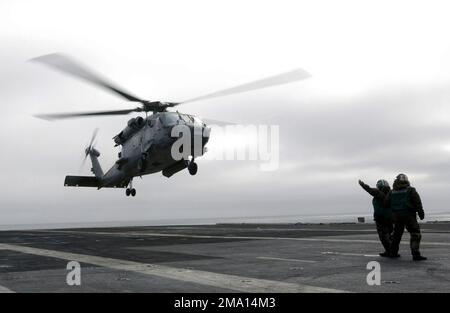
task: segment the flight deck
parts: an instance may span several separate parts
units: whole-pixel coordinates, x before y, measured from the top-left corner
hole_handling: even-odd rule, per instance
[[[6,231],[0,231],[0,292],[214,292],[450,292],[450,223],[421,223],[423,233],[421,251],[429,260],[421,262],[412,262],[409,248],[409,234],[405,233],[401,247],[399,260],[379,257],[381,247],[373,224],[229,224],[94,228]],[[372,260],[380,263],[381,285],[368,285],[366,278],[370,271],[366,265]],[[71,260],[80,263],[80,285],[68,285],[67,278],[70,271],[66,267]]]

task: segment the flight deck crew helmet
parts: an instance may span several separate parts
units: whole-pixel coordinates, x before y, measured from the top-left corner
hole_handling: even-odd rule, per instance
[[[390,188],[389,183],[385,180],[378,180],[376,184],[377,189],[382,190],[388,188]]]
[[[403,174],[399,174],[398,176],[397,174],[396,180],[398,180],[400,182],[409,182],[407,175]]]

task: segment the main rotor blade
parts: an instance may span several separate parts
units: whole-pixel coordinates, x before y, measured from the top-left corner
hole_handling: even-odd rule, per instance
[[[119,87],[96,74],[95,74],[90,70],[76,62],[64,55],[55,53],[56,54],[50,54],[31,59],[31,61],[38,62],[74,76],[85,80],[89,82],[113,92],[130,101],[137,102],[142,102],[145,100],[140,99]]]
[[[40,114],[34,115],[35,117],[47,120],[65,119],[70,118],[83,117],[113,115],[124,115],[128,114],[132,112],[139,112],[143,109],[137,108],[133,109],[119,110],[107,111],[85,112],[66,113],[44,114]]]
[[[269,77],[234,87],[212,93],[202,96],[190,99],[181,103],[184,103],[202,100],[225,96],[255,90],[269,87],[279,85],[290,83],[296,81],[305,79],[310,77],[311,75],[307,72],[301,69],[297,69],[292,71]]]

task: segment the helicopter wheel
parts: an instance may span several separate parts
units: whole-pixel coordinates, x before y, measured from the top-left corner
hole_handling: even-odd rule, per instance
[[[131,192],[131,196],[134,197],[135,197],[136,193],[136,191],[133,187],[130,192]]]
[[[197,164],[195,162],[192,161],[189,163],[188,170],[191,175],[196,175],[198,168]]]
[[[131,191],[128,187],[126,190],[126,194],[127,198],[129,195],[130,197]]]

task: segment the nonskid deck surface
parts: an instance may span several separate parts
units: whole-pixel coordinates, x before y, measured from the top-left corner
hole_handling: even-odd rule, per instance
[[[234,224],[99,228],[13,231],[0,231],[0,292],[362,292],[448,292],[450,288],[450,223],[421,224],[423,233],[422,253],[430,259],[424,262],[412,262],[409,250],[409,234],[405,233],[399,259],[387,259],[377,256],[381,249],[373,224]],[[71,260],[81,263],[81,286],[69,286],[65,278],[69,272],[66,267]],[[381,286],[368,286],[366,279],[370,271],[366,268],[369,261],[378,261],[381,267]]]

